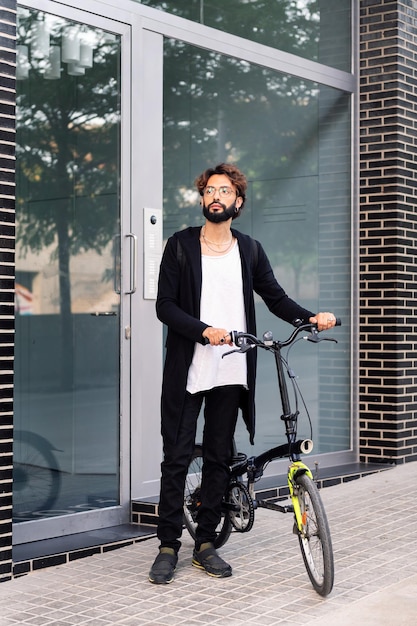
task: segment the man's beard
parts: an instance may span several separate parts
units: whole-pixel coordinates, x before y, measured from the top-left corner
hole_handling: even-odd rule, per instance
[[[235,203],[227,208],[223,203],[217,202],[214,204],[218,204],[223,207],[223,212],[210,212],[209,209],[212,203],[207,207],[203,204],[203,214],[207,220],[213,223],[218,223],[222,222],[227,221],[231,218],[236,214],[236,205]]]

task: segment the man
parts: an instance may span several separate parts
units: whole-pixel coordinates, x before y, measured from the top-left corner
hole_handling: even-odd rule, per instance
[[[174,234],[167,242],[161,263],[156,308],[158,317],[168,328],[161,400],[162,428],[164,458],[161,467],[161,484],[158,527],[159,553],[149,573],[149,581],[159,584],[172,582],[178,558],[182,528],[184,481],[195,444],[197,418],[204,400],[203,464],[201,494],[192,564],[213,577],[231,577],[232,569],[218,554],[214,547],[215,531],[221,516],[221,503],[228,481],[233,437],[240,407],[253,444],[255,411],[254,407],[256,350],[249,351],[245,356],[235,353],[222,360],[223,351],[230,349],[232,329],[256,334],[254,291],[260,295],[271,312],[290,323],[297,319],[317,324],[319,331],[335,326],[335,315],[326,312],[315,315],[290,299],[276,280],[266,255],[261,245],[250,237],[230,228],[233,220],[239,216],[244,206],[247,182],[245,177],[236,166],[223,163],[202,173],[196,180],[205,221],[202,227],[191,227]]]

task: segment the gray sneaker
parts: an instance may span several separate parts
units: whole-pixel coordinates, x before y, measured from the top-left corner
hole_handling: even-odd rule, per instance
[[[210,544],[207,548],[200,551],[194,550],[193,555],[192,565],[205,571],[209,576],[220,578],[232,576],[232,567],[220,557],[215,549],[213,544]]]
[[[153,564],[149,573],[149,581],[154,584],[166,584],[172,582],[178,559],[177,555],[173,550],[164,548],[160,551]]]

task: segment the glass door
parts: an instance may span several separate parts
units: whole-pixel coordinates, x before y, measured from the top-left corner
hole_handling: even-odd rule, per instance
[[[232,226],[260,241],[267,253],[279,281],[290,296],[312,311],[320,310],[320,302],[335,301],[344,318],[348,317],[349,301],[328,290],[330,282],[327,274],[334,233],[323,227],[323,223],[337,221],[342,243],[338,244],[337,260],[331,259],[333,270],[338,272],[337,288],[349,293],[350,275],[346,270],[350,262],[349,214],[351,200],[349,187],[351,158],[348,149],[343,153],[332,170],[328,161],[336,162],[341,138],[350,135],[350,96],[341,90],[240,59],[231,55],[205,49],[171,37],[164,40],[164,148],[164,238],[187,225],[200,226],[203,220],[193,179],[206,168],[222,162],[235,162],[249,177],[245,210]],[[333,350],[312,351],[303,341],[291,350],[292,363],[311,412],[311,421],[305,416],[299,423],[299,436],[309,438],[313,428],[315,453],[345,453],[351,446],[349,356],[341,342]],[[283,428],[277,428],[277,396],[276,373],[269,354],[259,353],[256,391],[257,423],[255,445],[251,448],[243,420],[239,420],[235,437],[239,449],[249,454],[258,454],[285,439]],[[275,337],[286,338],[290,327],[271,314],[263,302],[256,299],[257,331],[272,330]],[[336,373],[344,383],[338,386],[331,383]],[[337,194],[342,179],[346,192]],[[346,331],[345,325],[338,333],[339,341]],[[240,97],[235,97],[238,83]]]
[[[123,55],[129,39],[127,27],[104,19],[46,2],[36,2],[36,8],[19,6],[17,38],[16,295],[14,482],[14,540],[19,542],[55,536],[54,524],[61,534],[129,521],[129,486],[119,458],[128,459],[128,450],[121,451],[124,424],[128,423],[127,409],[120,420],[122,395],[128,395],[121,367],[129,348],[121,329],[129,326],[128,302],[133,289],[122,285],[123,247],[133,254],[124,230],[129,231],[129,203],[125,201],[129,180],[122,166],[122,153],[130,151],[123,142],[122,123],[127,124],[125,100],[122,96]]]

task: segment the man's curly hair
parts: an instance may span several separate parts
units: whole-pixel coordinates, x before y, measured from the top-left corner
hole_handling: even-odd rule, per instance
[[[204,195],[204,190],[210,177],[214,175],[224,175],[228,177],[230,181],[237,191],[237,195],[241,197],[242,203],[239,209],[232,218],[234,219],[239,216],[243,208],[246,198],[247,180],[244,174],[233,164],[221,163],[214,167],[207,169],[195,179],[195,184],[201,197]]]

